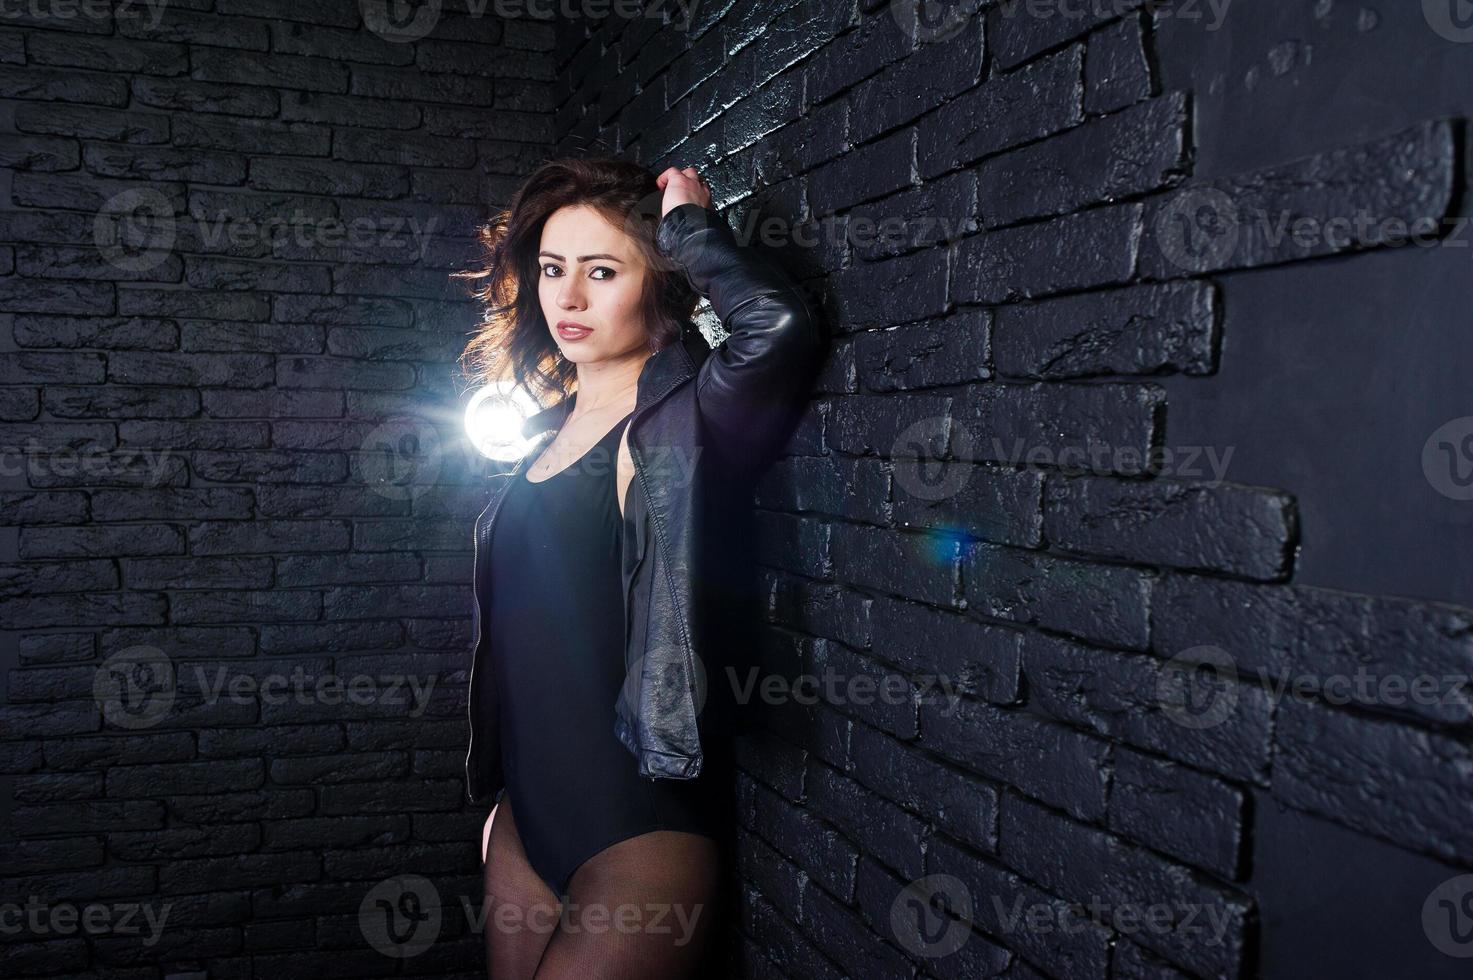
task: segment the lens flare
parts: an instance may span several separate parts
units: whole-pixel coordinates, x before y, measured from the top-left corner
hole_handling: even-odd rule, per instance
[[[475,391],[467,405],[465,416],[465,427],[469,441],[483,455],[494,460],[509,462],[520,458],[528,449],[530,442],[521,435],[521,426],[526,419],[540,410],[540,406],[519,387],[512,385],[487,385]]]

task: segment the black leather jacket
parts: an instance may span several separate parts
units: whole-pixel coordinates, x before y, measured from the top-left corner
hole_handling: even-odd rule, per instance
[[[699,775],[703,761],[702,739],[743,730],[734,680],[752,659],[762,606],[756,593],[751,509],[755,483],[792,435],[825,354],[827,335],[792,279],[760,253],[740,245],[723,218],[711,209],[687,202],[666,213],[656,229],[657,250],[682,268],[730,335],[713,350],[690,320],[678,340],[649,357],[641,371],[627,438],[635,472],[624,501],[636,533],[624,532],[624,568],[626,681],[614,709],[614,733],[633,755],[642,777],[688,779]],[[498,702],[482,620],[486,602],[484,569],[500,503],[519,471],[555,436],[577,395],[527,419],[521,433],[535,440],[510,472],[495,475],[489,502],[475,523],[475,631],[469,701],[471,736],[466,761],[467,794],[472,803],[498,795],[505,785],[497,730]]]

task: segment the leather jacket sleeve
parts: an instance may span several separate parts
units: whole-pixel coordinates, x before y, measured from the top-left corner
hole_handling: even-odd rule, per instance
[[[695,381],[697,402],[703,424],[721,450],[742,465],[759,471],[778,454],[806,405],[808,394],[825,354],[827,336],[797,285],[774,263],[754,249],[740,246],[725,219],[715,211],[692,202],[675,207],[661,219],[656,232],[657,249],[683,269],[694,290],[707,299],[728,335],[703,362]]]

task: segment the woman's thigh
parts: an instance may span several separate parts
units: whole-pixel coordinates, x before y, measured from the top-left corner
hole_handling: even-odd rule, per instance
[[[639,834],[605,848],[581,865],[571,879],[559,927],[546,948],[536,974],[537,980],[585,980],[593,976],[606,980],[656,977],[674,979],[695,976],[720,924],[724,870],[719,846],[711,838],[688,832],[662,830]]]
[[[561,905],[557,897],[529,864],[521,844],[508,793],[492,812],[484,869],[485,891],[485,944],[489,975],[496,980],[528,980],[535,975],[538,963],[557,926]]]

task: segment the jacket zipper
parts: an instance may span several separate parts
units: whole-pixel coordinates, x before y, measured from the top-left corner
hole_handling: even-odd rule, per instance
[[[499,492],[487,518],[483,523],[478,520],[473,537],[473,554],[472,583],[474,624],[471,667],[468,677],[468,712],[469,734],[465,768],[468,794],[472,785],[471,762],[475,746],[475,706],[474,699],[475,689],[474,672],[481,644],[482,628],[479,592],[479,548],[482,535],[489,535],[500,507],[511,487],[511,482],[519,475],[526,458],[525,454],[507,475],[508,485]]]

